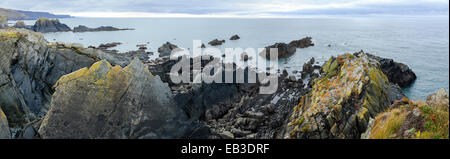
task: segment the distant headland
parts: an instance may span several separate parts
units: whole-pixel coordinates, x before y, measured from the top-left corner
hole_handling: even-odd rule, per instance
[[[68,15],[58,15],[47,12],[40,12],[28,11],[16,10],[10,9],[0,8],[0,15],[6,16],[5,17],[9,20],[36,20],[42,17],[51,18],[73,18],[72,16]]]

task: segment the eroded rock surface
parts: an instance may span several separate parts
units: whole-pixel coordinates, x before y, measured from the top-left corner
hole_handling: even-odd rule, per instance
[[[117,66],[111,66],[108,62],[103,60],[94,64],[89,68],[84,68],[77,71],[61,77],[55,85],[56,90],[53,96],[50,109],[43,121],[39,131],[42,138],[178,138],[184,136],[187,128],[185,124],[187,117],[183,115],[182,110],[173,103],[173,98],[168,85],[163,83],[158,76],[153,76],[138,59],[134,59],[129,65],[124,68]]]

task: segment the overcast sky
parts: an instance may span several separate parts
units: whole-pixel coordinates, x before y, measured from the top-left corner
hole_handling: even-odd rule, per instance
[[[55,13],[70,14],[76,16],[107,17],[117,17],[121,16],[126,17],[169,16],[254,16],[292,16],[315,15],[356,15],[379,14],[408,15],[431,15],[439,14],[448,15],[449,11],[449,0],[0,0],[0,8],[7,8],[19,10],[44,11]]]

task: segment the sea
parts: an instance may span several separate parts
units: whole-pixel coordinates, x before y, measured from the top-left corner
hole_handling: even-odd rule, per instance
[[[279,60],[279,69],[285,68],[290,72],[294,70],[301,70],[303,64],[313,57],[319,62],[323,63],[331,57],[346,53],[353,53],[361,50],[379,56],[393,59],[397,62],[405,63],[417,74],[417,80],[410,86],[402,89],[410,99],[426,99],[426,96],[442,88],[449,89],[449,18],[447,14],[438,16],[362,16],[283,18],[77,18],[59,19],[62,23],[66,24],[72,28],[79,25],[84,25],[89,27],[112,26],[119,28],[134,28],[134,30],[103,32],[92,32],[76,33],[70,32],[44,33],[45,38],[49,41],[80,43],[86,46],[96,46],[107,43],[118,42],[123,44],[113,48],[122,52],[137,50],[137,45],[146,43],[148,50],[156,54],[150,58],[157,58],[157,50],[164,42],[169,42],[184,48],[193,48],[193,40],[200,40],[206,44],[213,39],[226,40],[223,45],[214,47],[224,52],[226,48],[262,48],[278,42],[288,43],[293,40],[297,40],[307,36],[311,36],[315,46],[297,50],[295,54],[288,58]],[[240,40],[230,41],[229,37],[236,34],[240,36]],[[26,24],[34,24],[34,21],[25,21]]]

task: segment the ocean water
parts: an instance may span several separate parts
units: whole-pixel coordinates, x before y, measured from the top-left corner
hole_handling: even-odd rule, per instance
[[[85,25],[89,27],[96,27],[104,25],[108,25],[120,28],[134,28],[135,30],[108,32],[93,32],[79,33],[65,32],[44,34],[48,41],[56,41],[82,43],[85,47],[92,45],[97,46],[102,43],[119,42],[124,43],[114,49],[124,52],[137,49],[136,45],[148,43],[147,47],[157,56],[157,48],[167,41],[184,48],[193,48],[193,40],[200,40],[205,44],[214,39],[226,39],[224,45],[216,47],[224,52],[224,48],[261,48],[279,42],[288,42],[308,36],[312,36],[315,46],[303,49],[298,49],[294,56],[279,61],[279,68],[288,67],[289,72],[295,69],[300,70],[303,64],[313,56],[317,61],[323,62],[334,56],[345,53],[352,53],[362,50],[382,57],[391,58],[398,62],[406,63],[416,74],[418,78],[413,85],[404,89],[405,93],[412,99],[425,99],[427,95],[432,93],[441,88],[449,89],[449,21],[448,16],[430,16],[406,17],[372,16],[370,17],[352,17],[272,19],[208,18],[80,18],[60,19],[61,22],[73,27],[79,25]],[[238,34],[242,39],[233,41],[228,40],[233,34]],[[33,24],[33,21],[26,21],[27,24]]]

